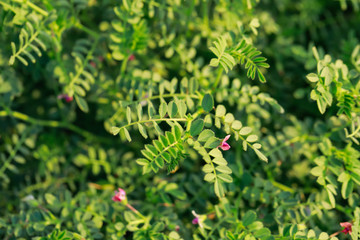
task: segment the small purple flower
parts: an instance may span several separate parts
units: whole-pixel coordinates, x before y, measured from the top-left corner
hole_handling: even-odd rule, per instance
[[[351,234],[352,230],[352,224],[348,222],[343,222],[339,224],[341,225],[340,226],[345,228],[340,232],[346,233],[344,234],[349,234],[347,233]]]
[[[128,57],[128,61],[132,61],[135,60],[135,56],[132,54]]]
[[[56,97],[59,99],[65,99],[66,102],[71,102],[73,99],[73,97],[66,94],[61,94]]]
[[[230,149],[230,145],[226,142],[230,137],[232,135],[227,135],[222,141],[220,145],[217,147],[219,147],[224,151],[226,151]]]
[[[112,200],[116,202],[121,202],[125,200],[126,200],[126,193],[123,189],[119,188],[117,193],[117,191],[115,191],[115,196],[112,197]]]
[[[201,215],[199,215],[193,210],[192,209],[192,214],[193,214],[195,218],[192,220],[192,224],[196,225],[198,224],[200,228],[203,228],[202,221],[203,223],[203,219],[204,221],[206,217],[205,218]]]

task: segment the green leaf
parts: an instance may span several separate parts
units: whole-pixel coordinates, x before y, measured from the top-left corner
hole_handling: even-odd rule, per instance
[[[256,219],[257,217],[255,212],[251,210],[247,211],[242,219],[243,225],[246,227],[253,223]]]
[[[224,122],[230,124],[235,120],[235,119],[232,113],[227,113],[225,116]]]
[[[141,135],[146,139],[148,138],[148,136],[146,130],[142,124],[138,123],[137,126],[138,124],[138,128]]]
[[[155,122],[153,122],[154,128],[158,135],[161,135],[162,133],[162,131],[158,124]]]
[[[223,158],[222,152],[217,148],[212,149],[209,153],[209,155],[214,157],[215,158]]]
[[[178,111],[177,105],[176,105],[174,101],[171,101],[168,105],[168,112],[170,117],[173,118],[175,117]]]
[[[178,142],[181,138],[182,132],[183,131],[178,125],[174,125],[174,127],[172,129],[172,133],[175,137]]]
[[[271,235],[271,231],[267,228],[261,228],[263,229],[256,230],[254,233],[254,237],[259,238],[260,238],[260,239]]]
[[[306,78],[311,82],[317,82],[319,80],[318,75],[314,73],[311,73],[307,75]]]
[[[210,62],[210,66],[215,67],[217,67],[219,64],[219,60],[215,58],[212,58]]]
[[[211,173],[207,173],[204,177],[204,180],[208,182],[210,182],[214,181],[215,177],[215,174]]]
[[[319,240],[325,240],[329,239],[329,235],[327,233],[323,232],[319,235]]]
[[[323,175],[324,168],[320,166],[315,166],[317,167],[312,168],[310,172],[311,174],[315,176],[319,176]]]
[[[226,165],[229,163],[222,157],[216,157],[212,162],[218,165]]]
[[[241,129],[242,125],[242,123],[240,121],[236,120],[234,121],[233,121],[231,126],[234,130],[238,130],[237,131]]]
[[[13,65],[15,61],[15,57],[13,56],[11,56],[9,60],[9,65]]]
[[[185,117],[186,115],[187,110],[187,106],[184,100],[180,100],[177,105],[178,105],[178,108],[180,117]]]
[[[166,137],[162,135],[160,135],[159,138],[160,142],[162,143],[164,147],[167,147],[169,145],[168,141]]]
[[[258,140],[258,136],[256,135],[249,135],[246,139],[246,141],[250,142],[254,142]]]
[[[326,192],[327,191],[331,206],[334,208],[335,208],[336,204],[335,198],[333,194],[329,188],[326,188]]]
[[[131,122],[131,108],[129,107],[127,107],[126,116],[128,124],[132,123]]]
[[[158,140],[153,140],[153,144],[158,151],[161,152],[163,150],[163,146],[161,142]]]
[[[148,114],[150,119],[153,118],[153,117],[156,113],[156,111],[154,107],[152,102],[150,101],[148,101]]]
[[[217,177],[223,181],[228,183],[232,183],[233,181],[232,177],[230,175],[226,174],[218,174]]]
[[[212,109],[214,105],[214,100],[212,96],[213,95],[207,94],[205,94],[202,101],[202,107],[205,111],[210,112]]]
[[[243,127],[239,132],[240,135],[246,135],[250,133],[251,133],[252,129],[251,127]]]
[[[169,153],[165,152],[164,151],[161,155],[164,160],[168,163],[172,162],[171,161],[171,157]]]
[[[218,196],[220,198],[224,197],[225,193],[225,190],[223,184],[221,183],[219,179],[216,179],[215,181],[214,188],[216,196]]]
[[[142,109],[142,105],[140,104],[138,104],[137,107],[138,121],[141,121],[143,113]]]
[[[149,161],[148,160],[143,158],[140,158],[136,160],[136,163],[139,165],[144,166],[149,164],[151,162]]]
[[[161,119],[162,118],[166,115],[167,111],[167,104],[165,102],[161,102],[159,109],[159,114]]]
[[[209,129],[205,129],[205,130],[201,132],[197,140],[200,142],[204,142],[207,141],[207,140],[215,135],[213,131]]]
[[[126,138],[130,143],[132,140],[130,136],[129,132],[126,128],[122,128],[124,132]]]
[[[158,168],[163,168],[164,164],[164,162],[163,158],[159,157],[158,156],[155,160],[155,161],[157,165],[158,166],[160,167]]]
[[[214,137],[209,138],[205,143],[204,146],[206,148],[215,148],[219,146],[221,142],[218,138]]]
[[[351,234],[352,240],[358,240],[360,229],[359,230],[360,222],[360,208],[356,206],[354,214],[355,218],[354,224],[353,225]],[[360,44],[359,47],[360,49]]]
[[[89,111],[88,105],[84,98],[80,97],[77,95],[75,95],[75,99],[77,104],[82,111],[86,113]]]
[[[216,167],[216,170],[222,173],[229,174],[233,173],[232,172],[232,171],[228,166],[222,165],[220,165]]]
[[[198,119],[194,121],[191,124],[190,130],[190,134],[193,138],[194,137],[200,134],[204,126],[204,121],[202,119]]]
[[[225,116],[226,112],[226,108],[222,105],[218,105],[216,109],[216,114],[215,112],[216,117],[221,117]]]
[[[215,171],[214,170],[213,166],[210,164],[205,164],[202,169],[203,172],[208,173]]]
[[[149,151],[152,155],[153,157],[154,155],[154,157],[158,155],[158,151],[153,145],[147,144],[145,145],[145,149]]]
[[[166,132],[166,136],[170,144],[173,144],[176,140],[174,135],[170,132]]]
[[[82,97],[84,97],[86,94],[85,90],[81,87],[77,85],[74,85],[74,89],[76,94]]]
[[[345,182],[343,182],[341,190],[342,197],[345,199],[347,199],[352,192],[353,191],[354,183],[351,178],[347,178]]]
[[[120,128],[113,126],[113,128],[112,126],[110,131],[114,136],[118,134],[120,130]]]
[[[325,66],[321,72],[321,75],[320,76],[325,78],[324,84],[327,86],[328,85],[332,82],[333,78],[333,75],[329,67],[326,66],[326,68]]]
[[[16,46],[14,42],[11,42],[12,55],[14,56],[16,53]],[[10,65],[12,65],[11,63]]]
[[[268,158],[260,151],[258,149],[254,148],[253,150],[254,150],[256,154],[259,158],[259,159],[263,161],[268,162]]]

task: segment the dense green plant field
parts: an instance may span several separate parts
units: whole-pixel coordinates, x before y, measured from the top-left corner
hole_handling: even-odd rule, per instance
[[[198,239],[261,240],[282,239],[360,239],[360,0],[117,0],[0,0],[0,239],[37,239],[41,240],[90,239]]]

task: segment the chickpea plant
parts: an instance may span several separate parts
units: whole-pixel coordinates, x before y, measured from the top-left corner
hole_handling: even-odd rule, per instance
[[[248,0],[229,1],[193,0],[186,1],[174,0],[0,0],[0,215],[0,239],[64,240],[68,239],[211,240],[359,239],[360,223],[360,147],[360,68],[359,1],[311,0],[290,1]]]

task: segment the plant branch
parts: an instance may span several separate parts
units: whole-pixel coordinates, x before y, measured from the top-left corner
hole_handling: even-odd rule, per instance
[[[0,111],[0,117],[7,117],[7,116],[15,118],[36,125],[55,128],[64,128],[72,131],[82,136],[87,139],[92,140],[98,140],[109,143],[113,142],[114,141],[108,139],[93,135],[92,133],[80,128],[77,126],[70,123],[65,122],[61,122],[53,120],[45,120],[33,118],[25,114],[16,111],[6,110],[2,110],[4,111]]]

